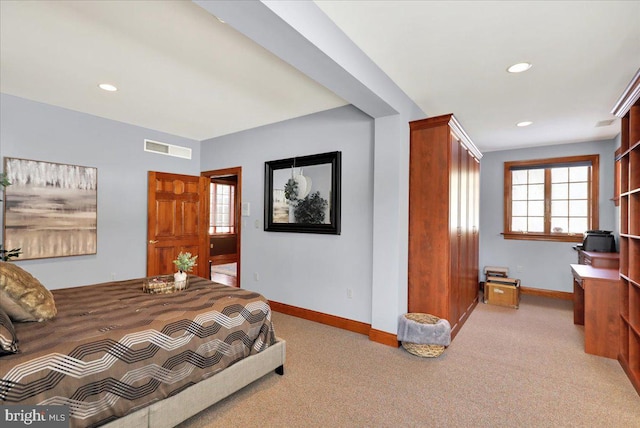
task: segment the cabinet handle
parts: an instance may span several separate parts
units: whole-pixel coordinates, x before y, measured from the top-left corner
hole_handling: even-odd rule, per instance
[[[159,242],[158,240],[149,240],[149,244],[155,244]]]

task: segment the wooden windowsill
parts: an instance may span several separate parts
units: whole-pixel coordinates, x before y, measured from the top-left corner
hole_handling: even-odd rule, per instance
[[[583,242],[583,235],[550,234],[532,233],[522,233],[504,232],[500,234],[502,234],[504,239],[517,240],[551,241],[552,242]]]

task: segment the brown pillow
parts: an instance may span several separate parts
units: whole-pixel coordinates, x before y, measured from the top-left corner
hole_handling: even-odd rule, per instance
[[[4,310],[14,322],[29,321],[43,321],[53,318],[57,313],[54,300],[51,292],[44,287],[37,279],[23,269],[12,263],[0,262],[0,309]]]
[[[0,355],[11,354],[19,352],[18,344],[18,340],[15,331],[15,329],[8,315],[0,308]]]

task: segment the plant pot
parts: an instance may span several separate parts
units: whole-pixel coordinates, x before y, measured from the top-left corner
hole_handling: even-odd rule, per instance
[[[175,290],[183,290],[187,288],[188,282],[188,276],[186,272],[182,271],[177,271],[179,272],[174,273],[174,286]]]

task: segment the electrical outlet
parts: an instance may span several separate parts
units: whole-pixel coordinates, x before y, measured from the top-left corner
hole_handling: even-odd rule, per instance
[[[516,270],[518,272],[523,272],[524,268],[522,265],[517,265]]]
[[[259,281],[259,274],[256,272],[254,272],[254,281]]]
[[[348,299],[352,299],[353,297],[353,293],[352,289],[348,288],[347,291],[347,297]]]
[[[109,275],[111,276],[111,280],[115,280],[116,278],[116,274],[117,273],[113,272]]]

